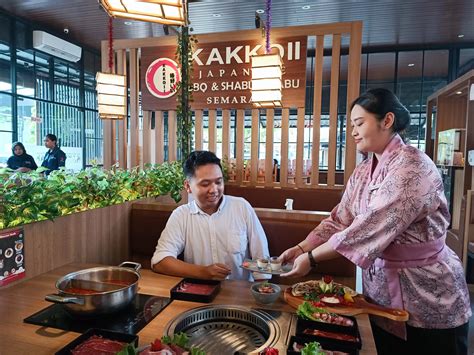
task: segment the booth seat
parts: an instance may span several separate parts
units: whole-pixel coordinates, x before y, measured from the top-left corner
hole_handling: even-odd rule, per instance
[[[330,211],[338,204],[341,199],[343,191],[342,188],[326,188],[312,189],[306,188],[302,189],[288,188],[242,186],[233,184],[225,184],[225,194],[230,195],[243,197],[255,208],[265,208],[284,209],[285,205],[286,199],[293,199],[293,210],[320,211]]]
[[[286,249],[295,245],[302,240],[329,214],[321,212],[299,211],[289,211],[273,209],[255,208],[267,237],[271,256],[278,256]],[[141,263],[143,268],[150,268],[150,260],[153,254],[158,240],[172,211],[176,206],[163,205],[154,203],[137,203],[132,206],[130,229],[130,260]],[[287,283],[291,284],[302,280],[318,278],[325,274],[348,277],[353,277],[354,283],[348,286],[355,286],[355,266],[342,256],[340,259],[322,262],[307,277],[296,279],[287,279],[274,276],[273,281],[279,283]]]

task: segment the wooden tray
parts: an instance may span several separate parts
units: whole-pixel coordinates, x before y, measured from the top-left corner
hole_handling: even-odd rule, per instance
[[[370,303],[361,295],[354,296],[354,306],[329,306],[321,307],[328,311],[343,315],[348,315],[352,316],[365,313],[379,316],[398,321],[407,321],[410,315],[405,310],[389,308]],[[299,296],[293,296],[291,292],[291,286],[284,290],[284,300],[292,307],[296,308],[305,301],[303,297]]]

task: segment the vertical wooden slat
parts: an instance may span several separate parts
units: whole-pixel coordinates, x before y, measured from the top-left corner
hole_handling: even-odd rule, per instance
[[[328,186],[335,186],[336,157],[337,141],[338,106],[338,89],[339,81],[340,59],[340,52],[341,36],[338,34],[333,34],[332,58],[331,65],[330,111],[329,124],[329,141],[327,183]]]
[[[241,184],[243,179],[243,154],[244,132],[244,128],[245,110],[239,110],[237,111],[236,134],[236,168],[237,174],[236,179],[237,183]]]
[[[139,116],[139,101],[138,97],[139,93],[139,81],[137,48],[131,48],[130,51],[130,128],[130,144],[131,150],[130,163],[130,167],[133,168],[139,165],[139,128],[138,124]]]
[[[203,144],[203,111],[201,110],[196,110],[195,113],[195,149],[198,150],[202,150]]]
[[[303,159],[304,139],[304,127],[305,111],[305,107],[301,108],[298,108],[297,115],[297,140],[296,161],[296,165],[295,182],[297,187],[301,187],[305,185],[303,181],[303,167],[304,163]]]
[[[222,146],[222,152],[223,158],[225,158],[229,159],[230,157],[230,110],[223,110],[222,117],[223,115],[223,119]]]
[[[266,144],[265,143],[266,148],[265,159],[265,186],[269,186],[273,185],[273,177],[272,179],[273,173],[273,148],[274,114],[274,109],[266,109],[266,136],[265,140]]]
[[[150,164],[151,162],[151,117],[152,115],[150,111],[143,111],[143,126],[142,135],[143,133],[142,142],[143,146],[142,147],[142,168],[144,168],[146,164]]]
[[[355,99],[359,96],[360,86],[360,74],[362,30],[362,22],[355,22],[351,24],[350,44],[349,48],[348,67],[347,96],[347,100],[346,109],[347,113],[346,126],[346,141],[345,158],[344,181],[344,185],[348,181],[350,176],[355,168],[356,162],[356,145],[350,133],[351,131],[350,126],[350,106]]]
[[[324,48],[324,35],[319,35],[317,38],[315,58],[314,83],[313,110],[313,116],[312,149],[311,186],[315,187],[319,184],[319,165],[320,143],[321,107],[322,109],[322,82],[323,70]]]
[[[164,159],[164,132],[163,115],[163,111],[155,111],[155,164],[159,164],[163,163]]]
[[[281,186],[284,187],[288,185],[288,152],[289,130],[289,109],[285,107],[282,111],[282,115],[281,138],[281,153],[280,172],[280,176]]]
[[[168,161],[176,161],[177,157],[177,140],[176,119],[176,111],[168,111],[168,145],[169,149],[168,154]]]
[[[259,109],[252,109],[252,114],[251,137],[251,152],[250,175],[250,181],[252,186],[255,186],[257,184],[258,168],[258,164],[259,158],[258,154],[259,150]]]
[[[112,146],[113,142],[112,135],[112,120],[103,120],[103,164],[104,168],[109,169],[112,164]],[[108,65],[108,47],[107,42],[103,41],[101,44],[101,64],[102,72],[109,72]]]
[[[120,167],[126,169],[127,167],[127,135],[128,137],[127,130],[127,125],[128,119],[127,117],[122,120],[118,122],[118,159]],[[126,75],[127,64],[126,61],[126,50],[118,50],[117,53],[117,74]]]
[[[216,152],[216,110],[209,110],[208,115],[208,125],[209,147],[209,151]]]
[[[432,122],[433,108],[434,104],[433,101],[428,101],[427,104],[426,128],[425,135],[425,153],[434,161],[432,146],[432,135],[431,137],[432,129]]]

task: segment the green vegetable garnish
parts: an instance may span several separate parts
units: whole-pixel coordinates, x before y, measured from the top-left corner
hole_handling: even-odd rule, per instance
[[[324,355],[326,354],[321,347],[321,345],[317,342],[309,342],[311,343],[306,343],[304,348],[301,349],[301,354],[304,355]]]

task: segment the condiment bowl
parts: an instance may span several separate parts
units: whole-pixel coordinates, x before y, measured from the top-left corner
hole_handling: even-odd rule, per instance
[[[281,292],[281,288],[277,285],[272,283],[264,282],[257,282],[259,283],[254,283],[251,287],[251,292],[253,296],[258,303],[265,304],[269,304],[273,303],[278,299]],[[275,292],[269,293],[265,293],[259,292],[259,288],[261,288],[263,284],[265,284],[271,287],[274,291]]]

